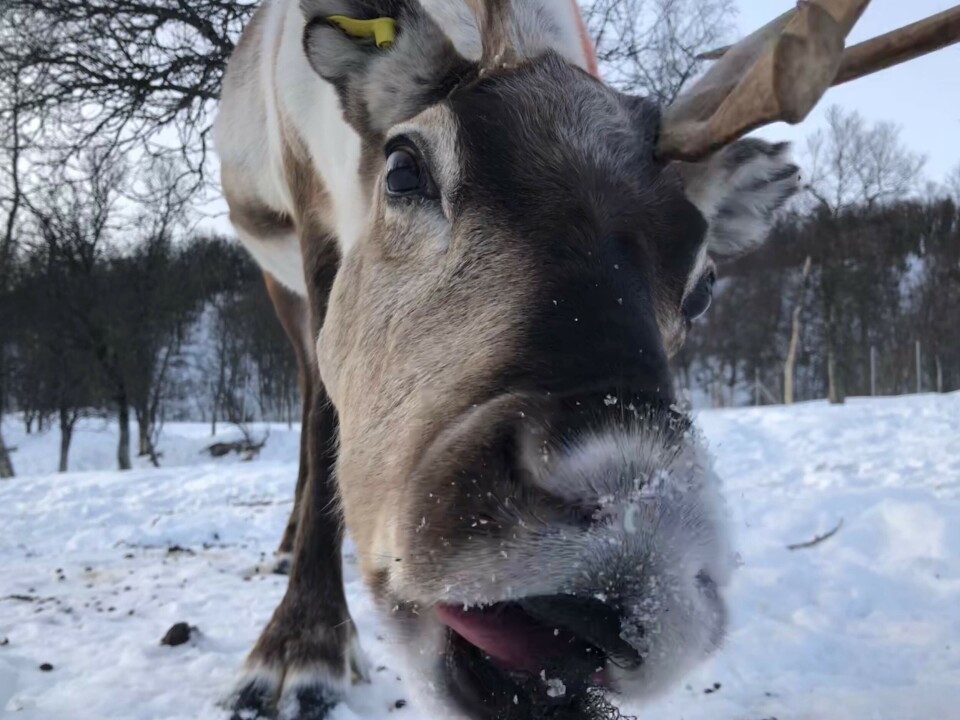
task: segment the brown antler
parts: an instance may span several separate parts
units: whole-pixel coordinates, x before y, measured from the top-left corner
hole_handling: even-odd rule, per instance
[[[852,80],[960,41],[960,6],[844,51],[846,37],[868,5],[870,0],[800,0],[797,7],[733,46],[711,53],[706,57],[719,58],[702,79],[680,97],[664,112],[659,149],[661,156],[694,161],[757,128],[778,121],[797,123],[803,120],[831,86]]]
[[[846,51],[838,73],[833,82],[833,87],[922,56],[960,41],[960,5],[938,14],[852,47]]]
[[[517,63],[517,53],[511,37],[511,25],[512,5],[511,0],[467,0],[476,17],[482,45],[481,69],[486,71]]]

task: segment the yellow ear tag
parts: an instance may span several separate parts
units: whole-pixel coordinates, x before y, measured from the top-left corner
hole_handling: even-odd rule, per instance
[[[327,20],[341,28],[348,36],[361,39],[374,39],[378,48],[387,49],[393,44],[396,36],[396,23],[394,19],[385,17],[368,20],[360,20],[343,16],[328,16]]]

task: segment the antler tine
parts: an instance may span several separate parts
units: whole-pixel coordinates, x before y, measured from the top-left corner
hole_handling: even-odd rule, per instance
[[[515,64],[517,60],[517,52],[513,45],[511,34],[512,0],[467,0],[476,17],[482,44],[481,68],[486,71]]]
[[[834,87],[925,55],[960,41],[960,5],[935,15],[848,48],[845,52],[837,75],[833,82]],[[697,60],[718,60],[729,52],[734,46],[728,45],[699,54]]]
[[[856,45],[846,51],[838,73],[833,82],[833,87],[925,55],[960,41],[960,4],[928,18]]]
[[[730,48],[690,90],[682,94],[664,113],[659,149],[663,157],[690,160],[698,159],[756,128],[780,120],[796,123],[805,118],[830,86],[840,67],[846,38],[871,0],[800,0],[796,9],[786,13]]]

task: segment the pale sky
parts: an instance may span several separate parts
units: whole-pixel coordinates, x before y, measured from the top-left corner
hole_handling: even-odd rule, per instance
[[[868,121],[891,121],[901,127],[903,143],[926,157],[924,180],[940,183],[952,169],[960,165],[960,44],[829,91],[820,104],[799,127],[780,123],[757,132],[762,138],[793,141],[797,158],[803,163],[805,138],[824,124],[824,112],[832,104],[859,111]],[[955,3],[947,0],[874,0],[849,38],[848,46],[951,8]],[[738,25],[743,36],[794,6],[795,0],[737,0],[739,8]],[[226,205],[219,200],[207,207],[206,212],[220,216],[199,222],[201,227],[232,234],[232,230],[225,216]]]

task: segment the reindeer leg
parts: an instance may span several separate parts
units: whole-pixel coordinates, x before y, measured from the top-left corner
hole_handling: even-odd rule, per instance
[[[286,720],[321,720],[340,700],[354,677],[366,679],[367,670],[344,594],[341,560],[342,524],[339,514],[333,468],[335,454],[330,441],[336,429],[336,415],[323,390],[318,388],[311,400],[307,433],[309,448],[309,474],[303,490],[301,517],[294,547],[294,559],[287,592],[249,657],[247,663],[247,674],[234,701],[234,720],[277,717],[278,707]],[[287,714],[287,708],[297,708],[294,714]]]
[[[285,595],[248,658],[246,674],[235,697],[232,720],[281,717],[285,720],[323,720],[341,699],[353,680],[368,680],[368,670],[346,602],[343,584],[341,549],[344,530],[341,518],[335,477],[337,416],[319,377],[313,345],[326,312],[327,302],[338,264],[335,244],[330,237],[316,237],[304,246],[304,258],[310,295],[307,322],[291,324],[291,330],[300,329],[295,341],[304,374],[304,385],[313,391],[304,395],[304,421],[301,439],[301,470],[295,506],[283,541],[291,540],[293,553],[289,584]]]
[[[302,499],[309,476],[309,447],[310,439],[307,431],[309,426],[312,403],[311,399],[318,381],[311,369],[300,364],[302,404],[299,469],[294,498],[294,502],[282,538],[275,555],[274,574],[289,575],[292,567],[297,533],[302,507]]]
[[[309,310],[306,299],[287,289],[268,273],[264,273],[265,284],[277,315],[294,351],[298,365],[298,376],[302,405],[299,467],[293,506],[283,535],[275,556],[274,573],[288,575],[291,568],[302,497],[309,473],[308,468],[309,441],[307,432],[311,407],[311,400],[318,384],[317,371],[309,330]]]
[[[293,504],[281,541],[275,554],[274,573],[282,575],[289,575],[292,567],[296,536],[300,518],[303,494],[309,475],[309,439],[307,431],[311,409],[311,399],[316,383],[315,372],[311,373],[309,368],[301,366],[302,415],[300,445],[300,458],[299,469]]]

